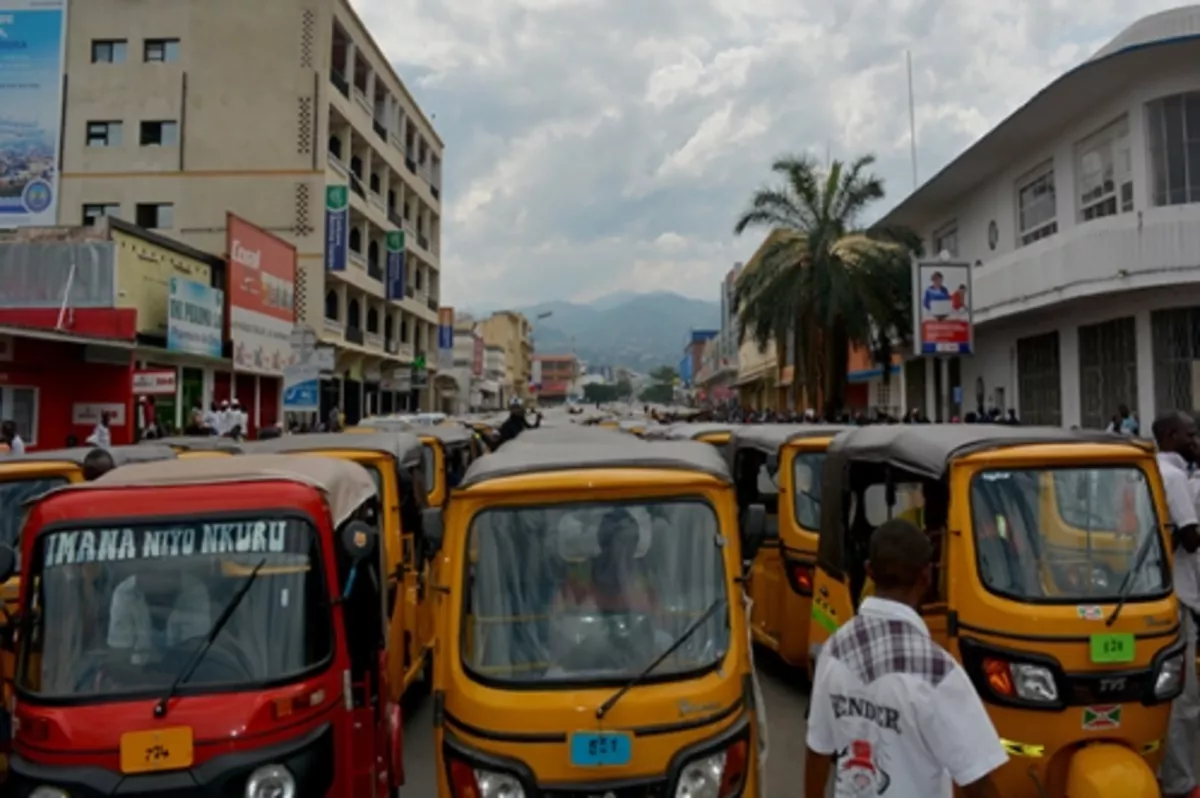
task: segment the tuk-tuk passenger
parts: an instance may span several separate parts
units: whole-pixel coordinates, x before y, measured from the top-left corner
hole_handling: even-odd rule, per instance
[[[153,570],[142,569],[120,582],[112,593],[107,640],[110,649],[132,649],[131,662],[141,664],[161,658],[163,652],[191,639],[201,637],[208,633],[213,620],[208,592],[203,583],[180,567],[172,567],[171,560],[163,560],[160,566]]]
[[[570,600],[576,604],[593,604],[598,610],[606,612],[651,612],[655,604],[653,590],[646,585],[636,572],[635,560],[639,539],[638,522],[628,510],[618,507],[607,512],[602,518],[597,536],[600,553],[591,562],[591,582],[585,586],[577,581],[566,584]]]

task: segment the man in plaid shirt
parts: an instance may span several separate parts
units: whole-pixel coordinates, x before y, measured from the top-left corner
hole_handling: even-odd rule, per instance
[[[1000,798],[989,775],[1009,759],[976,691],[962,668],[931,637],[917,610],[930,585],[932,548],[929,538],[909,520],[893,519],[876,528],[869,542],[867,570],[875,584],[876,594],[863,600],[857,615],[833,635],[821,652],[815,673],[807,735],[806,798],[824,798],[831,767],[834,772],[837,798],[880,796],[884,798],[951,798],[953,781],[967,798]]]

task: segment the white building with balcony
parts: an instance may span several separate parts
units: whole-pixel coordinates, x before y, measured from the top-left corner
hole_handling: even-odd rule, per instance
[[[1015,409],[1024,423],[1102,428],[1123,403],[1137,413],[1145,433],[1154,414],[1165,409],[1200,410],[1200,70],[1200,5],[1148,16],[1131,25],[1086,62],[1049,85],[886,215],[879,224],[905,224],[924,235],[927,251],[948,253],[972,264],[976,353],[951,371],[953,384],[962,385],[962,402],[953,413],[993,406]],[[909,396],[925,394],[927,408],[941,392],[929,370],[908,368]]]

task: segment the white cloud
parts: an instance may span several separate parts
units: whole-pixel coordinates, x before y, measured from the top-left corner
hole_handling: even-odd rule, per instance
[[[771,157],[789,150],[849,157],[872,151],[890,191],[880,213],[911,188],[904,51],[912,51],[921,174],[930,175],[1058,75],[1080,62],[1140,16],[1175,6],[1179,0],[1091,0],[1084,15],[1070,0],[842,0],[836,4],[807,0],[440,0],[351,0],[445,139],[442,294],[449,305],[522,304],[551,298],[584,299],[619,290],[669,290],[715,300],[719,282],[734,260],[744,260],[758,245],[761,235],[732,236],[733,221],[753,190],[767,179]]]

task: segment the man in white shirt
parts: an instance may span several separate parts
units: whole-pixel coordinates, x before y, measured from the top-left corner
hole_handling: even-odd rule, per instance
[[[100,421],[98,422],[91,435],[87,438],[85,442],[93,446],[104,448],[110,448],[112,444],[111,441],[111,433],[109,428],[110,420],[110,414],[106,411],[101,413]]]
[[[14,455],[21,455],[25,454],[25,445],[19,434],[15,423],[11,420],[5,420],[0,427],[0,439],[8,445],[10,453]]]
[[[1196,642],[1196,613],[1200,612],[1200,533],[1195,493],[1186,473],[1189,463],[1195,463],[1199,452],[1194,419],[1185,414],[1174,411],[1157,418],[1152,428],[1158,449],[1157,461],[1163,481],[1173,533],[1174,555],[1173,583],[1181,608],[1181,626],[1189,644],[1184,660],[1186,670],[1184,692],[1173,702],[1160,775],[1162,794],[1168,797],[1200,798],[1195,766],[1200,729],[1200,697],[1195,670]]]
[[[203,583],[188,574],[164,564],[150,566],[156,570],[140,572],[121,581],[113,591],[107,640],[109,647],[116,649],[130,649],[133,663],[140,664],[155,660],[154,653],[207,634],[213,621],[208,593]]]
[[[863,600],[857,615],[830,638],[819,656],[810,702],[805,778],[806,798],[823,798],[831,767],[835,775],[835,795],[841,798],[884,795],[899,798],[952,798],[952,782],[960,787],[965,798],[1000,798],[990,774],[1009,759],[976,691],[962,668],[933,640],[916,609],[932,582],[932,544],[920,529],[905,519],[892,519],[875,530],[870,539],[867,569],[875,585],[876,594]]]

